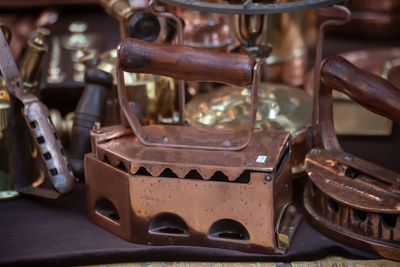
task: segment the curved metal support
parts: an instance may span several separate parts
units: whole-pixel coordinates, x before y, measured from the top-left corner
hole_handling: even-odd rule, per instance
[[[290,2],[280,3],[276,0],[275,3],[267,4],[256,3],[252,0],[242,1],[242,4],[228,4],[227,1],[220,0],[213,3],[211,1],[193,0],[158,0],[161,2],[187,9],[191,9],[203,12],[207,12],[231,14],[245,14],[249,15],[256,14],[273,14],[287,12],[304,11],[302,10],[314,9],[341,3],[347,3],[349,0],[299,0]]]
[[[119,65],[117,69],[117,85],[118,99],[125,117],[131,128],[140,142],[145,145],[150,146],[178,148],[190,148],[194,149],[217,150],[235,151],[243,149],[251,142],[254,130],[257,110],[258,92],[260,77],[259,71],[262,63],[256,63],[253,70],[251,89],[251,110],[249,127],[247,133],[246,139],[243,143],[235,144],[237,140],[221,140],[219,136],[213,138],[211,133],[203,137],[213,141],[208,142],[215,145],[204,145],[204,142],[197,142],[202,140],[198,140],[198,135],[196,138],[173,136],[174,135],[169,136],[165,135],[161,136],[154,136],[143,128],[133,111],[130,107],[129,104],[124,81],[123,71]]]
[[[314,79],[313,102],[313,119],[312,117],[314,141],[316,146],[321,146],[321,141],[318,137],[320,136],[320,123],[324,124],[324,129],[334,126],[326,121],[322,122],[320,120],[320,113],[323,112],[332,113],[332,101],[331,96],[325,94],[328,92],[320,90],[320,73],[322,57],[323,42],[326,28],[330,26],[339,26],[348,23],[351,18],[351,13],[349,9],[343,6],[332,6],[334,7],[319,10],[319,12],[328,17],[333,17],[325,21],[320,25],[317,42],[314,71]],[[336,134],[330,137],[330,142],[329,147],[341,151],[341,149],[337,140]],[[320,109],[320,107],[323,98],[324,107]],[[335,133],[334,127],[328,131]],[[328,117],[331,115],[327,114],[323,117]]]
[[[183,40],[183,28],[184,26],[182,21],[179,17],[174,14],[167,12],[157,10],[156,7],[155,2],[152,0],[149,3],[149,9],[153,15],[157,16],[171,19],[176,23],[177,27],[178,44],[183,45],[184,41]],[[179,116],[179,120],[181,125],[185,125],[185,84],[183,80],[179,80],[177,81],[178,85],[178,96]]]

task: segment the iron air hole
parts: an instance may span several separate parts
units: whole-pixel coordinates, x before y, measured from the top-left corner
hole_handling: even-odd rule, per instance
[[[328,199],[328,206],[330,211],[334,213],[338,212],[339,208],[339,206],[338,202],[335,201],[331,199]]]
[[[348,167],[345,172],[344,175],[345,173],[345,177],[346,176],[353,179],[357,178],[360,174],[360,171],[357,170],[351,167]]]
[[[363,211],[358,210],[354,210],[353,213],[355,220],[359,223],[361,223],[365,221],[367,216],[367,213]]]
[[[384,225],[388,228],[395,228],[396,226],[397,219],[398,215],[394,214],[381,214],[382,220]]]
[[[242,241],[249,240],[249,234],[246,228],[240,223],[234,220],[230,219],[222,219],[212,224],[210,228],[208,233],[209,237],[214,238],[225,239],[244,240]]]
[[[100,198],[96,203],[95,208],[95,212],[105,217],[106,217],[119,224],[120,222],[120,218],[116,208],[115,207],[111,201],[105,198]]]
[[[149,229],[149,233],[162,234],[183,235],[188,235],[188,228],[184,220],[177,215],[173,214],[161,214],[153,219],[150,224]]]

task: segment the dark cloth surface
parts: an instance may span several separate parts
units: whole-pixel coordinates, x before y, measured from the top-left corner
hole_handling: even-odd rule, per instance
[[[0,203],[0,264],[8,265],[13,264],[42,265],[76,265],[121,262],[148,261],[269,261],[284,262],[302,260],[316,260],[332,255],[337,255],[357,259],[374,259],[379,257],[353,249],[329,239],[318,232],[304,218],[296,233],[291,246],[286,255],[267,255],[251,254],[228,250],[210,248],[175,246],[153,246],[133,244],[119,238],[89,222],[86,212],[84,185],[78,184],[72,193],[64,196],[57,200],[48,200],[25,197]],[[301,194],[305,178],[295,182],[295,203],[301,207]]]

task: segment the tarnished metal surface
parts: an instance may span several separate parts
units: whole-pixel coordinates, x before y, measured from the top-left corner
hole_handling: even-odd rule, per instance
[[[396,122],[400,122],[400,91],[390,83],[378,76],[362,71],[341,57],[334,57],[326,60],[321,69],[321,82],[316,91],[313,127],[316,147],[306,155],[306,167],[310,180],[304,194],[304,204],[306,212],[313,224],[323,233],[336,240],[358,248],[377,253],[382,256],[400,261],[400,174],[385,169],[381,167],[358,158],[343,151],[336,137],[333,120],[333,110],[332,89],[336,89],[342,92],[366,108],[391,119]]]
[[[194,0],[190,1],[184,0],[158,0],[161,2],[181,7],[187,9],[192,9],[204,12],[235,14],[269,14],[300,11],[309,9],[313,9],[335,4],[346,2],[346,0],[296,0],[286,1],[282,4],[275,0],[259,1],[256,3],[251,0],[249,1],[242,1],[238,4],[231,4],[226,0],[210,1],[212,0]]]
[[[49,114],[47,108],[40,101],[35,101],[24,105],[24,115],[26,122],[35,141],[46,167],[47,174],[46,175],[50,180],[57,191],[61,193],[66,193],[73,189],[74,180],[72,172],[62,145],[57,135],[54,127],[49,120]]]
[[[54,127],[49,119],[49,113],[46,106],[41,103],[36,96],[29,94],[23,93],[23,84],[17,67],[11,54],[3,34],[1,32],[0,37],[1,50],[0,48],[0,68],[4,78],[5,78],[10,96],[18,98],[24,105],[23,113],[26,124],[40,153],[46,173],[56,190],[60,193],[64,193],[69,192],[72,188],[74,183],[74,179],[68,164],[65,152],[57,135]]]

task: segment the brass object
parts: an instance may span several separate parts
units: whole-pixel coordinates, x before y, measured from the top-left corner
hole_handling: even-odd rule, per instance
[[[127,87],[128,101],[133,102],[140,107],[142,116],[142,124],[165,123],[183,123],[183,118],[179,118],[179,114],[177,114],[174,107],[177,87],[173,79],[164,76],[136,73],[123,73],[124,81]],[[172,20],[177,24],[178,40],[179,43],[183,42],[183,30],[182,21],[173,15],[155,8],[153,3],[147,3],[143,6],[134,6],[132,9],[127,2],[123,0],[111,1],[106,0],[101,2],[104,9],[112,16],[120,20],[121,36],[122,40],[133,34],[136,38],[154,42],[163,42],[167,41],[169,36],[166,24],[166,19]],[[113,74],[114,90],[117,86],[116,66],[117,58],[117,51],[113,49],[102,54],[97,69]],[[184,102],[184,98],[182,98],[184,88],[182,81],[178,81],[178,89],[183,92],[179,94],[179,107],[183,106]],[[155,32],[148,32],[148,24],[152,25],[149,28],[156,27]],[[145,28],[139,27],[142,20],[144,24]],[[159,29],[155,26],[159,22]],[[153,20],[157,20],[157,23]]]
[[[135,3],[131,6],[128,0],[100,0],[100,3],[107,13],[111,16],[117,19],[120,23],[120,30],[121,40],[131,37],[153,42],[164,42],[172,38],[171,34],[169,31],[166,19],[158,16],[149,10],[150,5],[154,5],[148,1],[142,5]]]
[[[48,29],[42,27],[37,29],[37,36],[29,40],[28,41],[28,46],[23,58],[21,65],[21,69],[20,71],[21,75],[24,85],[25,89],[30,92],[34,92],[38,84],[37,80],[37,76],[44,54],[47,53],[48,48],[45,41],[45,37],[49,35],[50,33]]]
[[[297,86],[303,85],[306,78],[307,71],[308,57],[315,47],[317,31],[317,13],[314,9],[308,11],[289,13],[274,14],[267,16],[267,24],[266,39],[268,43],[272,48],[271,53],[263,66],[262,75],[262,80],[279,83]]]
[[[119,102],[130,129],[123,126],[102,127],[96,123],[91,133],[92,153],[85,155],[85,171],[89,219],[94,223],[131,242],[156,245],[188,245],[227,248],[254,253],[276,254],[285,252],[301,218],[291,204],[290,153],[290,136],[288,132],[272,131],[254,131],[257,97],[256,89],[259,76],[259,64],[248,55],[213,52],[182,46],[157,45],[130,39],[123,41],[119,47],[118,68],[118,86]],[[140,126],[126,98],[126,91],[122,79],[122,70],[167,75],[180,79],[184,74],[188,81],[207,80],[223,82],[230,79],[223,74],[230,73],[237,78],[232,83],[239,85],[252,85],[252,106],[248,131],[234,131],[226,129],[207,129],[194,127],[159,125]],[[135,56],[142,54],[143,49],[148,51],[145,63]],[[222,65],[213,66],[209,58],[217,60]],[[160,54],[167,55],[160,65]],[[184,60],[189,53],[191,57],[190,63]]]
[[[141,122],[146,125],[156,123],[179,123],[179,118],[176,113],[174,106],[176,93],[176,86],[173,79],[165,76],[146,74],[124,72],[123,76],[127,91],[129,101],[135,102],[140,108],[142,116]],[[117,50],[116,49],[106,52],[101,55],[99,64],[97,66],[98,69],[109,73],[113,75],[114,90],[117,86],[116,68],[117,60]]]
[[[81,48],[88,47],[89,47],[91,41],[87,35],[86,33],[88,26],[86,22],[79,21],[75,21],[70,24],[68,28],[71,33],[69,37],[64,40],[63,41],[63,45],[66,49],[73,50],[77,50]]]
[[[52,40],[50,58],[49,66],[48,70],[48,74],[46,78],[47,83],[51,84],[55,84],[60,83],[64,81],[66,77],[66,74],[62,71],[61,64],[61,43],[59,38],[55,36]]]
[[[0,90],[0,154],[2,155],[0,158],[0,201],[12,199],[18,196],[19,194],[14,188],[14,182],[10,175],[9,166],[10,144],[10,128],[8,124],[11,108],[10,99],[6,87],[4,79],[1,76],[0,81],[1,81]]]
[[[282,130],[289,131],[292,136],[292,152],[291,163],[292,173],[296,175],[304,172],[304,158],[308,150],[309,145],[307,133],[307,128],[311,125],[312,105],[312,100],[305,92],[298,88],[281,84],[267,83],[263,82],[260,86],[258,92],[258,105],[256,117],[255,128],[262,130]],[[189,125],[197,127],[204,127],[238,129],[242,130],[247,129],[249,123],[250,113],[250,99],[251,93],[249,89],[238,87],[226,86],[206,94],[199,95],[187,104],[186,117]]]
[[[363,108],[353,101],[346,95],[338,91],[334,91],[334,118],[335,130],[338,135],[376,135],[389,136],[392,132],[393,122],[386,118]],[[358,67],[364,70],[387,79],[399,88],[400,84],[397,79],[396,70],[398,65],[397,60],[400,56],[400,48],[379,48],[377,49],[361,50],[344,53],[340,55]],[[308,74],[308,78],[305,87],[306,91],[311,95],[313,94],[313,70]]]
[[[127,0],[100,0],[100,3],[107,13],[120,21],[120,30],[121,38],[122,40],[128,38],[129,38],[129,22],[134,13],[134,12],[129,3]]]
[[[7,43],[10,44],[12,37],[12,33],[10,29],[5,25],[2,23],[0,23],[0,28],[4,35],[4,37]]]
[[[73,121],[75,115],[74,112],[72,112],[68,113],[64,118],[61,114],[57,109],[52,109],[49,111],[50,117],[50,119],[54,126],[56,130],[59,137],[63,144],[67,143],[70,138],[72,129]]]

